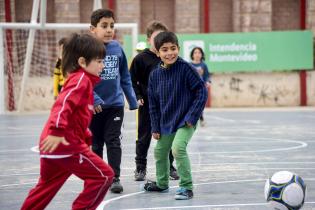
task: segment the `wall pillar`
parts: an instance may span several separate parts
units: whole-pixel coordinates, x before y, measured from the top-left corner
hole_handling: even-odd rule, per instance
[[[235,32],[244,32],[265,31],[272,31],[272,0],[233,0],[233,27]]]

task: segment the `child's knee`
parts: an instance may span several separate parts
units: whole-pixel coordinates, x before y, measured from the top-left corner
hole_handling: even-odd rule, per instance
[[[173,145],[172,148],[172,153],[175,159],[180,157],[184,155],[186,155],[186,148],[185,146],[177,145]]]

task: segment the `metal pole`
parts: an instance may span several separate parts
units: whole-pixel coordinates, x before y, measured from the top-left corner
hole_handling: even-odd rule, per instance
[[[46,9],[47,7],[46,0],[41,0],[40,15],[40,23],[42,27],[44,27],[46,23]]]
[[[19,112],[24,110],[24,102],[23,104],[24,99],[24,95],[26,83],[29,76],[30,68],[31,61],[34,44],[35,34],[35,29],[30,29],[29,34],[27,45],[26,55],[24,64],[22,81],[21,84],[21,89],[19,98],[18,109]],[[38,14],[39,8],[39,0],[34,0],[33,6],[32,10],[31,23],[36,23],[37,21]],[[46,0],[42,0],[44,1]]]
[[[102,1],[100,0],[94,0],[93,5],[93,11],[97,10],[98,9],[102,8]]]
[[[133,48],[132,52],[132,56],[135,57],[137,53],[136,52],[134,49],[136,49],[136,47],[138,40],[138,24],[133,24],[132,33],[132,50]]]
[[[4,45],[3,47],[4,39],[4,34],[3,36],[4,31],[1,27],[0,30],[0,114],[4,114],[5,112],[5,81],[4,76],[5,78],[4,69]]]

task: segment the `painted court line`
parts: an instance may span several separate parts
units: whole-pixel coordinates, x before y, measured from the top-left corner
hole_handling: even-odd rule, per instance
[[[253,179],[251,180],[239,180],[223,181],[209,182],[193,184],[195,186],[208,185],[217,184],[236,183],[255,182],[264,182],[267,180],[265,179]],[[102,201],[100,205],[98,206],[96,210],[103,210],[105,206],[112,202],[122,199],[145,193],[145,191],[139,191],[139,192],[127,194],[122,196],[116,197],[108,200]],[[167,208],[165,207],[156,207],[152,208],[135,208],[138,209],[160,209]],[[222,206],[230,205],[232,206],[239,205],[251,205],[249,204],[227,204]],[[171,186],[170,189],[180,187],[178,186]],[[303,180],[314,181],[315,179],[305,179]],[[211,205],[207,205],[205,206],[200,206],[203,207],[208,207],[213,206]],[[168,208],[178,208],[178,205],[177,207],[166,207]],[[214,206],[212,207],[217,207],[221,205],[213,205]],[[307,202],[310,203],[315,203],[315,201],[313,202]],[[262,204],[265,205],[266,205],[266,203]],[[194,206],[190,206],[190,208],[192,207]]]
[[[159,207],[145,208],[127,209],[121,209],[124,210],[145,210],[162,209],[185,209],[196,208],[200,208],[223,207],[234,207],[257,206],[268,206],[268,204],[266,203],[248,203],[246,204],[221,204],[207,205],[203,205],[185,206],[181,206],[163,207]],[[312,202],[305,202],[305,204],[314,204],[315,202],[311,201]]]

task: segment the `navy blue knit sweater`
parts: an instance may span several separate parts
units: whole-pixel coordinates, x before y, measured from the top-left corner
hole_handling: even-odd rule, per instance
[[[179,128],[184,126],[187,122],[195,125],[200,117],[205,105],[207,98],[207,92],[204,83],[194,68],[188,63],[179,57],[175,63],[168,68],[161,67],[161,62],[157,68],[150,74],[148,91],[150,116],[151,118],[152,133],[169,134],[176,132]]]

